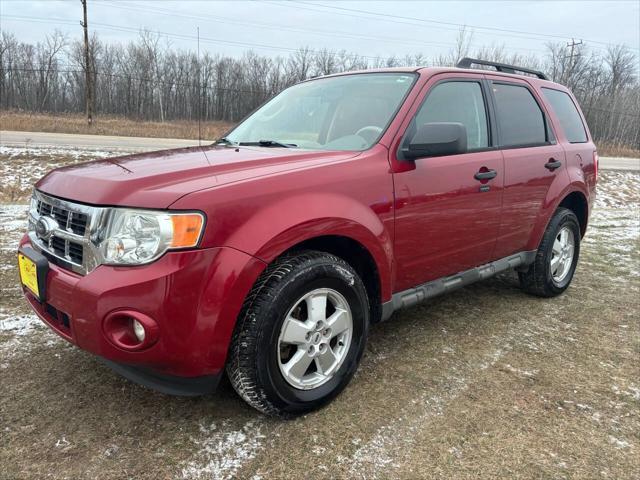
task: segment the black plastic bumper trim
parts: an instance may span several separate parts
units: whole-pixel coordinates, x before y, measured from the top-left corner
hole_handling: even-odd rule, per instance
[[[117,373],[133,382],[166,394],[180,396],[198,396],[213,393],[216,389],[223,374],[223,371],[215,375],[209,375],[197,377],[182,377],[167,375],[158,372],[151,369],[114,362],[101,357],[99,357],[101,361]]]

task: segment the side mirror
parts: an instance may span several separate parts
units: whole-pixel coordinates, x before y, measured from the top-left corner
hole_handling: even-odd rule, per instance
[[[403,158],[412,160],[424,157],[450,155],[464,153],[467,151],[467,135],[466,128],[462,123],[442,122],[433,122],[418,126],[417,130],[407,145],[402,148]]]

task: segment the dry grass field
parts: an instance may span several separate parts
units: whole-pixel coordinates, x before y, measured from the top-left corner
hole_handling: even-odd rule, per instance
[[[544,300],[522,294],[513,274],[506,274],[396,314],[391,320],[373,328],[361,367],[349,388],[330,405],[317,413],[287,422],[268,419],[246,406],[225,382],[216,394],[200,398],[177,398],[156,393],[122,379],[89,354],[71,346],[48,330],[29,310],[21,296],[15,264],[15,247],[24,230],[27,186],[46,169],[83,159],[51,154],[45,158],[13,154],[0,157],[2,185],[21,183],[15,199],[0,205],[0,479],[223,479],[238,478],[253,479],[417,479],[535,478],[556,479],[637,479],[640,475],[640,173],[602,171],[596,208],[581,253],[581,258],[573,284],[562,297]],[[18,171],[31,173],[15,178]]]
[[[97,116],[92,126],[88,126],[84,116],[76,114],[31,114],[15,112],[0,111],[0,130],[27,131],[82,134],[145,137],[187,139],[198,139],[198,121],[179,120],[163,122],[158,122],[129,119],[117,116]],[[202,138],[215,139],[223,135],[233,124],[227,122],[218,121],[214,122],[203,122],[201,126]]]

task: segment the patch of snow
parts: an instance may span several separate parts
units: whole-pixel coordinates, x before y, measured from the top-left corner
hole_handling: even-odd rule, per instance
[[[521,369],[514,367],[509,364],[505,364],[507,365],[504,365],[504,369],[510,372],[523,377],[529,378],[533,378],[537,375],[538,371],[539,370],[532,370],[532,371]]]
[[[42,322],[36,315],[31,314],[29,315],[9,316],[8,318],[0,319],[0,332],[9,332],[19,336],[24,336],[32,333],[36,329],[44,329]]]
[[[631,447],[631,444],[625,440],[621,440],[611,435],[609,435],[609,442],[613,445],[618,449],[623,449]]]
[[[118,155],[122,155],[124,152],[117,152],[105,150],[97,150],[68,147],[46,147],[36,146],[14,147],[0,145],[0,155],[4,155],[10,158],[17,157],[37,157],[66,156],[76,159],[102,158]]]
[[[4,251],[17,250],[17,246],[20,239],[27,229],[27,214],[28,206],[23,204],[0,204],[0,251]]]
[[[384,472],[390,468],[399,468],[400,464],[396,459],[396,452],[409,451],[416,434],[423,429],[426,422],[430,418],[442,415],[447,404],[454,400],[468,388],[474,376],[474,370],[485,370],[496,364],[511,347],[506,345],[489,353],[481,363],[463,376],[453,373],[447,377],[446,385],[440,390],[444,393],[440,396],[428,396],[417,399],[411,416],[395,418],[387,425],[380,427],[370,440],[356,450],[350,458],[340,459],[341,463],[348,463],[352,477],[387,478],[394,476]]]
[[[233,430],[228,421],[223,421],[219,427],[214,422],[209,425],[200,424],[200,438],[190,438],[199,448],[194,457],[181,469],[182,477],[186,479],[211,479],[222,480],[234,478],[244,463],[254,458],[258,452],[263,448],[262,443],[265,437],[261,432],[261,425],[256,422],[248,422],[238,430]]]

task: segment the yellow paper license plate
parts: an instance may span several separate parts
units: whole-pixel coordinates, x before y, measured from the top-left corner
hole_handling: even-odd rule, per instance
[[[37,267],[33,261],[21,253],[18,253],[18,259],[20,276],[22,284],[24,285],[39,298],[40,294],[38,282]]]

